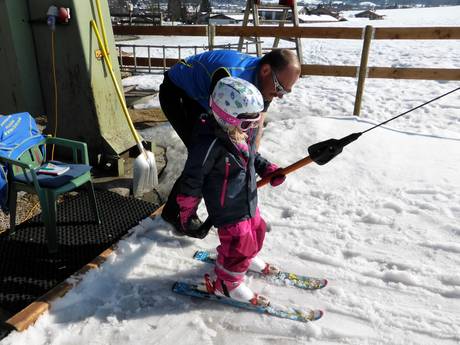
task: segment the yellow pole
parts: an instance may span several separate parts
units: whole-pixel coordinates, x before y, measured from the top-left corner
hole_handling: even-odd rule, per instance
[[[100,0],[96,0],[96,5],[99,19],[101,27],[102,34],[103,40],[107,53],[109,53],[108,43],[105,30],[105,27],[102,14],[100,3]]]
[[[108,57],[107,52],[103,43],[98,29],[94,20],[91,20],[91,25],[95,33],[100,47],[102,51],[103,57],[108,67],[109,73],[111,77],[116,90],[117,95],[121,104],[124,114],[128,122],[131,131],[138,145],[138,147],[141,141],[129,115],[129,112],[126,105],[124,98],[114,74],[112,65]]]

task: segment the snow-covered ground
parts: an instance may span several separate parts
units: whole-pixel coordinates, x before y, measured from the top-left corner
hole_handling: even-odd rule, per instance
[[[218,242],[214,230],[205,240],[177,237],[163,221],[146,219],[133,229],[131,238],[120,242],[118,249],[101,268],[89,272],[80,284],[63,298],[53,303],[51,310],[24,333],[13,332],[0,343],[18,345],[55,344],[289,344],[460,344],[460,100],[459,91],[386,125],[364,134],[327,165],[319,166],[313,163],[289,175],[285,183],[277,188],[264,187],[259,190],[261,212],[274,229],[267,236],[261,256],[287,270],[327,278],[330,284],[321,291],[311,292],[269,284],[254,278],[248,278],[249,285],[277,302],[326,310],[321,320],[308,324],[274,318],[173,294],[170,289],[175,280],[195,281],[212,267],[192,260],[191,255],[198,248],[213,250]],[[282,166],[286,166],[308,155],[307,146],[332,137],[338,138],[367,128],[459,86],[459,82],[367,80],[361,118],[351,116],[357,80],[349,78],[304,77],[300,80],[291,94],[272,103],[260,151],[265,157]],[[387,42],[371,53],[373,64],[381,66],[395,65],[460,68],[459,41],[410,41],[405,43]],[[460,7],[383,11],[387,19],[372,24],[395,26],[422,24],[460,26]],[[167,148],[168,165],[160,180],[162,193],[166,194],[185,160],[185,150],[177,136],[168,124],[142,131],[142,135]],[[355,64],[361,43],[356,45],[356,52],[346,43],[304,41],[304,53],[309,61],[334,63],[340,57],[342,63]],[[137,76],[124,83],[158,86],[160,76]],[[180,38],[168,38],[168,43],[178,42]],[[205,210],[200,207],[200,215],[205,218]]]

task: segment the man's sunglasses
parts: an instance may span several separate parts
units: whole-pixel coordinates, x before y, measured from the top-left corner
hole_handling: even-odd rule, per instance
[[[278,80],[275,72],[272,69],[272,78],[275,88],[275,92],[276,90],[277,95],[281,96],[285,95],[289,93],[290,92],[284,89],[284,88]]]

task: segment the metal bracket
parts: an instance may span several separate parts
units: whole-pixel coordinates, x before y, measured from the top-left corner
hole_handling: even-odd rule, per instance
[[[96,50],[95,51],[95,56],[97,60],[102,60],[103,56],[102,50],[98,49]]]

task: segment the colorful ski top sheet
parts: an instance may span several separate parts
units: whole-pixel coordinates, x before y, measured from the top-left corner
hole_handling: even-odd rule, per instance
[[[279,285],[282,284],[308,290],[315,290],[323,288],[327,285],[328,281],[326,279],[311,277],[300,275],[293,273],[280,271],[277,275],[272,276],[268,276],[264,275],[261,272],[251,271],[250,272],[259,276],[271,282]],[[207,263],[211,264],[215,264],[216,258],[216,254],[204,250],[200,250],[194,253],[194,259]]]
[[[323,315],[323,311],[314,309],[309,309],[301,310],[297,308],[275,305],[271,303],[267,306],[260,306],[235,300],[234,299],[220,296],[207,292],[206,288],[204,284],[191,284],[184,282],[175,282],[172,289],[176,293],[183,295],[205,299],[227,305],[269,315],[306,323],[307,322],[319,320]]]

